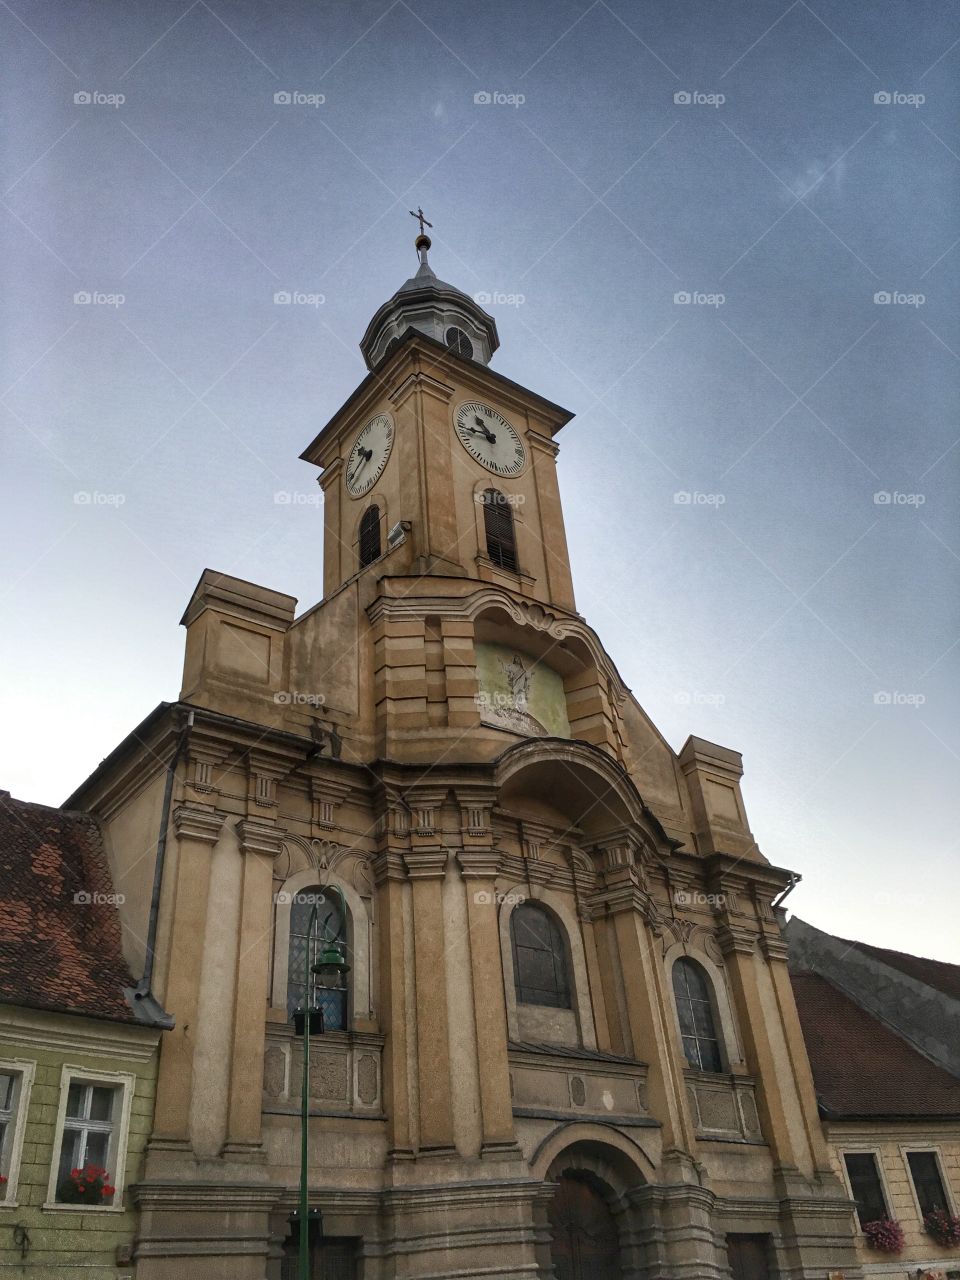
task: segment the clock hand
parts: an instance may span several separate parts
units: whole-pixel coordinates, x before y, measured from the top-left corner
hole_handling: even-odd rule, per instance
[[[366,463],[372,456],[372,450],[365,450],[361,449],[361,456],[360,460],[354,469],[350,474],[348,478],[352,480],[356,477],[359,472]]]
[[[475,415],[475,422],[490,443],[496,443],[496,435],[492,433],[479,416]]]

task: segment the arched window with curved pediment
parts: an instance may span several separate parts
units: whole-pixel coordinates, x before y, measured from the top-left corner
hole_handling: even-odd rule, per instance
[[[316,1005],[323,1009],[324,1031],[347,1030],[348,989],[324,986],[320,975],[311,975],[309,1000],[305,1000],[304,973],[306,955],[309,946],[311,961],[319,955],[324,940],[340,937],[347,940],[346,926],[336,896],[325,892],[320,885],[298,891],[291,901],[287,977],[287,1013],[290,1018],[295,1009]],[[313,904],[319,904],[312,936],[307,935]]]
[[[486,549],[488,559],[496,566],[514,572],[518,571],[515,531],[512,507],[505,494],[494,488],[488,488],[482,495]]]
[[[690,1067],[707,1072],[719,1073],[724,1070],[709,977],[703,967],[690,957],[682,956],[675,961],[672,971],[672,981],[684,1053]]]
[[[381,554],[381,542],[380,511],[377,505],[373,504],[364,513],[359,526],[359,564],[361,569],[379,558]]]
[[[516,907],[509,918],[517,1004],[527,1004],[571,1009],[571,988],[566,950],[562,931],[552,914],[537,904],[527,902]]]

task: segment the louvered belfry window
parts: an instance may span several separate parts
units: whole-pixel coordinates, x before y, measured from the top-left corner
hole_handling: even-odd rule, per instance
[[[381,548],[380,513],[377,505],[373,505],[366,510],[361,520],[359,531],[359,562],[361,569],[380,557]]]
[[[484,516],[484,525],[488,558],[497,566],[514,572],[518,570],[513,516],[511,507],[505,495],[499,491],[491,488],[485,491],[483,496]]]

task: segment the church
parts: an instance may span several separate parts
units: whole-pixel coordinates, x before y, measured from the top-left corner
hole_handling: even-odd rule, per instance
[[[285,593],[206,569],[186,606],[183,687],[123,740],[64,806],[96,817],[117,891],[124,957],[137,982],[131,998],[161,1031],[154,1122],[133,1194],[139,1214],[136,1280],[278,1280],[296,1275],[302,1060],[294,1011],[323,1009],[323,1030],[310,1037],[308,1164],[312,1273],[328,1280],[397,1280],[498,1277],[502,1280],[821,1280],[860,1277],[850,1197],[828,1158],[776,908],[796,878],[761,854],[744,809],[738,751],[691,736],[677,755],[629,691],[594,629],[576,610],[556,469],[559,436],[574,415],[490,366],[499,343],[495,321],[472,298],[435,275],[422,223],[415,272],[373,315],[360,344],[369,373],[301,454],[323,488],[324,599],[303,610]],[[317,937],[343,943],[347,972],[303,977]]]

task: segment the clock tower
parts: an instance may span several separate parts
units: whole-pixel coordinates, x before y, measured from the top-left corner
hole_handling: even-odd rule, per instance
[[[745,814],[740,753],[693,736],[675,753],[629,690],[595,632],[575,608],[556,472],[556,436],[572,414],[490,367],[499,340],[493,319],[471,298],[435,277],[421,226],[417,270],[375,314],[360,344],[369,372],[302,455],[319,469],[324,495],[324,598],[299,613],[291,595],[207,568],[187,605],[183,687],[130,734],[68,802],[97,816],[118,886],[125,952],[140,994],[160,1002],[175,1024],[162,1035],[152,1132],[137,1185],[137,1280],[282,1280],[299,1247],[297,1152],[306,1144],[311,1215],[322,1215],[323,1233],[307,1232],[315,1274],[382,1280],[656,1276],[666,1280],[726,1280],[768,1260],[792,1280],[821,1280],[831,1269],[858,1278],[849,1198],[831,1168],[791,988],[777,906],[795,878],[761,854]],[[323,919],[345,949],[348,972],[314,979],[316,901],[334,889]],[[306,1005],[324,1018],[305,1069],[295,1013]]]
[[[324,591],[326,598],[361,573],[374,582],[382,576],[441,577],[498,583],[524,598],[572,611],[574,601],[556,472],[556,436],[572,414],[488,367],[499,342],[495,322],[472,298],[437,278],[428,260],[429,236],[417,237],[419,268],[374,315],[360,344],[370,373],[301,456],[320,467],[325,502]]]

